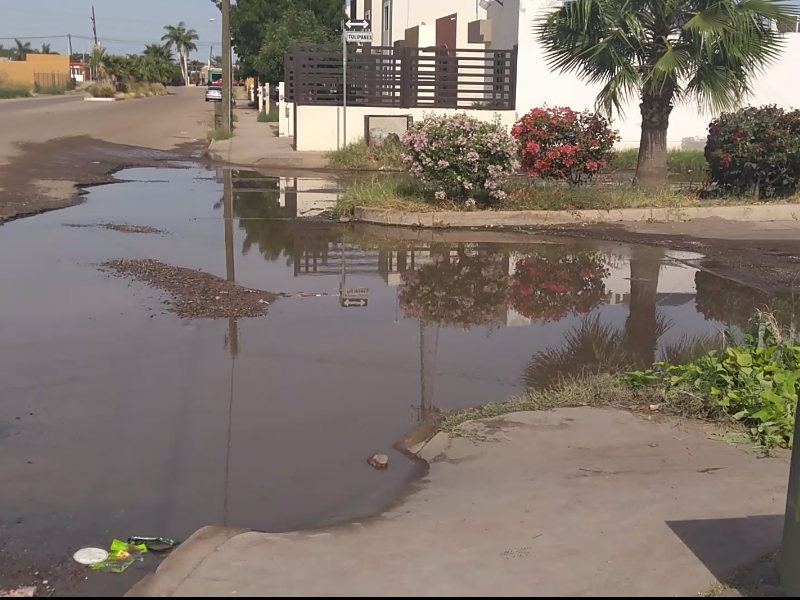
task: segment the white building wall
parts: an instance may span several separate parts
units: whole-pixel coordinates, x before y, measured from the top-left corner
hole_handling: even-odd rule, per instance
[[[397,41],[404,39],[405,30],[424,23],[428,25],[435,25],[436,19],[454,13],[459,13],[459,27],[466,28],[468,21],[486,18],[486,11],[480,8],[477,0],[383,0],[384,5],[390,7],[390,39],[383,41],[382,45],[391,46]],[[464,24],[461,23],[462,13],[464,17]],[[373,31],[379,31],[373,24]],[[377,0],[372,0],[373,4]]]
[[[296,107],[297,117],[296,151],[332,151],[341,147],[344,135],[343,110],[341,106],[317,106],[301,105]],[[347,108],[347,143],[354,143],[364,137],[364,117],[368,115],[385,115],[400,116],[411,115],[414,120],[421,120],[426,114],[451,115],[463,113],[482,120],[491,121],[499,114],[503,126],[509,131],[516,119],[516,113],[511,111],[472,110],[468,109],[401,108],[352,106]]]
[[[496,2],[489,10],[489,17],[492,21],[492,41],[488,48],[510,48],[515,44],[519,44],[517,111],[520,115],[535,107],[548,106],[567,106],[576,110],[594,109],[596,97],[602,86],[588,84],[574,75],[552,72],[546,65],[543,50],[533,33],[534,23],[543,15],[561,6],[561,0],[506,0],[501,8]],[[789,33],[785,35],[786,46],[780,60],[754,81],[752,96],[744,103],[753,105],[774,104],[785,108],[800,107],[800,34]],[[714,115],[701,113],[694,104],[681,104],[676,106],[671,115],[667,143],[672,147],[680,147],[686,138],[699,138],[704,141],[707,134],[707,126]],[[639,98],[635,98],[625,107],[624,116],[614,115],[614,127],[620,131],[621,140],[619,147],[638,147],[640,136]]]

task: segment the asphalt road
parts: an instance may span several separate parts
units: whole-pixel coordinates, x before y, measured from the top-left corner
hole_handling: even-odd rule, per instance
[[[213,117],[213,105],[204,102],[204,88],[171,88],[169,96],[104,103],[84,101],[82,96],[70,96],[0,101],[0,221],[18,216],[71,205],[78,201],[76,184],[100,183],[109,180],[109,173],[123,166],[147,166],[159,161],[196,156],[205,148],[205,138]]]
[[[0,115],[22,111],[26,111],[35,108],[40,109],[46,107],[52,107],[58,105],[84,101],[84,95],[66,95],[64,96],[41,96],[36,98],[16,99],[0,101]]]

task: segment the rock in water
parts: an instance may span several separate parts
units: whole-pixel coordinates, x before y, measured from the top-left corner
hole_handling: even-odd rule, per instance
[[[368,462],[373,468],[378,469],[387,469],[389,461],[388,456],[381,454],[376,454],[369,458]]]

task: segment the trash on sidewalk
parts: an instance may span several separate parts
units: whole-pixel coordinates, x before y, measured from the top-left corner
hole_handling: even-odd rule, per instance
[[[37,591],[37,587],[33,586],[31,587],[24,587],[8,591],[0,589],[0,598],[32,598],[36,596]]]
[[[110,554],[108,559],[92,567],[93,570],[121,574],[135,562],[143,562],[142,554],[147,553],[148,549],[144,544],[136,545],[123,542],[119,540],[115,540],[112,542]]]
[[[373,468],[382,470],[383,469],[387,469],[389,461],[388,456],[381,454],[376,454],[369,458],[368,462]]]
[[[164,553],[172,550],[180,545],[180,542],[168,538],[158,537],[142,537],[135,536],[128,538],[128,544],[137,545],[144,545],[150,552],[157,553]]]

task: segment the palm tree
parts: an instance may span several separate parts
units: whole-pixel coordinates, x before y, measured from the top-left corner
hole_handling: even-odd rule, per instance
[[[170,46],[154,43],[152,44],[147,44],[142,54],[147,57],[163,60],[168,62],[172,62],[173,58],[172,52]]]
[[[169,25],[164,27],[166,32],[161,38],[165,43],[166,47],[171,50],[173,45],[177,49],[181,65],[181,69],[184,80],[188,85],[188,57],[191,52],[197,50],[197,45],[193,42],[200,37],[194,29],[186,29],[186,24],[182,21],[176,26]]]
[[[604,84],[597,98],[598,108],[609,114],[622,112],[626,101],[639,97],[642,127],[636,176],[636,183],[648,188],[667,184],[667,132],[670,114],[676,101],[694,100],[701,110],[716,113],[735,108],[751,90],[752,78],[778,57],[783,45],[780,33],[770,27],[772,22],[788,18],[794,12],[789,0],[572,0],[550,13],[535,26],[550,67],[561,72],[573,72],[588,82]]]
[[[104,83],[108,77],[108,72],[106,68],[108,60],[108,56],[105,49],[99,46],[94,46],[93,50],[88,59],[88,66],[94,80],[100,83]]]
[[[16,47],[13,51],[13,56],[14,60],[21,61],[25,61],[27,54],[34,52],[29,41],[23,44],[20,40],[16,39],[15,40]]]
[[[45,55],[49,55],[52,54],[50,44],[47,44],[43,43],[42,46],[40,53]]]

